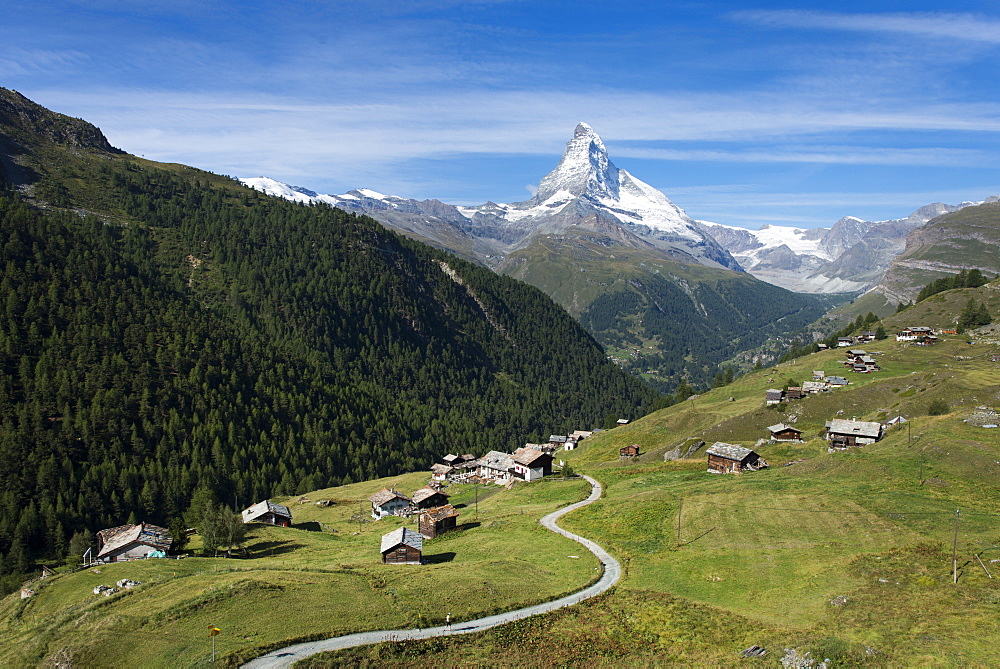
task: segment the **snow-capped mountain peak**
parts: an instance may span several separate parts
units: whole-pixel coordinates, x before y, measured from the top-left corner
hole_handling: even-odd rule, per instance
[[[552,195],[561,190],[565,190],[579,197],[588,196],[618,200],[618,170],[610,160],[605,146],[599,135],[587,124],[581,123],[576,126],[573,137],[567,144],[559,165],[540,182],[534,201],[539,203],[549,199]]]
[[[668,257],[682,261],[740,270],[738,263],[711,236],[700,230],[691,218],[658,190],[614,165],[600,136],[587,123],[577,125],[557,167],[540,181],[537,191],[530,200],[506,204],[490,202],[477,206],[452,207],[439,202],[434,205],[386,195],[369,189],[355,189],[343,195],[320,195],[316,199],[338,207],[371,215],[392,226],[433,238],[426,215],[445,218],[451,228],[439,241],[443,246],[447,235],[461,234],[482,244],[490,244],[489,256],[505,254],[527,245],[537,234],[558,234],[569,229],[584,229],[628,246],[659,249]],[[301,191],[272,180],[245,179],[244,183],[260,190],[303,202]]]

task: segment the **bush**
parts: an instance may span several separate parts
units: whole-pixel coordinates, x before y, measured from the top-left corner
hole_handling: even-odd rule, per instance
[[[928,404],[927,411],[927,415],[934,416],[944,415],[950,412],[950,408],[947,402],[942,399],[935,399]]]

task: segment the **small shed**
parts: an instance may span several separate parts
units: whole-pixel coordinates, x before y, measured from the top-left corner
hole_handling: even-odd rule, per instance
[[[412,493],[411,502],[419,509],[428,509],[434,507],[440,506],[447,503],[449,495],[429,487],[424,487]]]
[[[802,389],[805,394],[817,394],[827,390],[827,386],[825,381],[804,381],[802,387]]]
[[[550,435],[548,443],[552,446],[557,448],[561,448],[565,443],[568,439],[568,437],[564,435]]]
[[[796,400],[801,399],[806,396],[801,386],[797,387],[792,386],[787,388],[785,395],[786,399],[791,400]]]
[[[801,442],[802,431],[790,425],[781,423],[767,427],[771,435],[771,439],[775,441],[788,442]]]
[[[706,451],[708,459],[708,473],[738,473],[744,471],[754,471],[768,467],[767,463],[752,450],[741,446],[722,442],[717,442]]]
[[[242,518],[244,523],[257,522],[265,523],[285,527],[289,527],[292,522],[292,514],[287,506],[274,503],[268,500],[264,500],[253,505],[242,511]]]
[[[168,551],[172,543],[168,529],[143,522],[135,525],[129,524],[99,531],[97,535],[99,561],[112,562],[145,558],[158,551]]]
[[[616,424],[620,426],[628,424],[630,421],[629,419],[621,418],[616,421]]]
[[[768,389],[765,393],[765,400],[767,405],[774,405],[780,403],[784,398],[784,391],[780,389]]]
[[[384,535],[381,540],[381,550],[382,562],[386,564],[421,564],[422,558],[423,537],[420,533],[401,526],[400,528]]]
[[[620,448],[620,458],[627,458],[638,457],[640,454],[640,446],[637,444],[632,444]]]
[[[440,534],[455,528],[457,524],[458,511],[450,504],[440,506],[428,509],[421,512],[419,518],[419,530],[421,535],[428,539],[434,538]]]
[[[831,387],[842,387],[848,385],[849,381],[844,377],[835,376],[831,376],[826,379],[827,384]]]
[[[376,521],[390,515],[404,515],[407,509],[411,508],[411,502],[410,498],[392,489],[383,489],[369,497],[372,507],[372,516]]]

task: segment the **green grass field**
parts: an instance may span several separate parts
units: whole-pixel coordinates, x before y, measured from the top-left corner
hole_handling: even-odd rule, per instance
[[[47,579],[34,585],[38,595],[25,601],[9,595],[0,610],[0,666],[37,666],[67,648],[75,666],[186,666],[206,663],[211,652],[207,629],[214,624],[224,630],[216,639],[219,658],[228,662],[259,655],[257,649],[290,639],[334,635],[352,631],[440,624],[448,612],[458,621],[546,600],[585,586],[596,576],[597,561],[574,543],[539,527],[538,517],[585,496],[590,487],[581,480],[550,480],[505,491],[494,486],[480,490],[477,520],[473,486],[451,486],[456,505],[460,506],[459,529],[425,543],[423,567],[381,565],[378,545],[381,535],[401,525],[401,518],[357,523],[358,502],[387,484],[409,493],[427,482],[426,472],[316,492],[289,500],[297,526],[321,531],[255,525],[248,543],[251,559],[191,558],[113,564]],[[91,593],[98,584],[112,585],[123,577],[142,582],[137,589],[107,598]],[[319,499],[336,499],[336,504],[322,509],[314,504]]]

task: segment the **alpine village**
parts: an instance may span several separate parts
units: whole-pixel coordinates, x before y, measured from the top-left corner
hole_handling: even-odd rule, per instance
[[[550,234],[481,257],[474,244],[446,246],[435,229],[408,227],[393,199],[367,210],[279,196],[262,187],[183,165],[153,162],[111,146],[98,128],[0,88],[0,198],[3,316],[0,320],[0,584],[0,665],[57,667],[243,665],[324,640],[372,632],[371,639],[305,655],[295,666],[988,666],[1000,664],[1000,331],[990,323],[1000,309],[1000,204],[994,197],[919,224],[870,290],[819,297],[762,282],[738,267],[737,255],[699,231],[698,248],[713,248],[713,261],[599,212],[549,225]],[[607,157],[597,132],[580,123],[559,166],[538,188],[580,170],[615,170],[558,187],[583,202],[581,188],[633,177],[605,162],[570,166],[581,155]],[[568,306],[556,276],[594,281],[586,305]],[[502,226],[506,204],[440,226]],[[578,270],[595,249],[612,250],[625,280],[605,281],[600,259]],[[539,520],[578,502],[555,522],[564,534]]]

